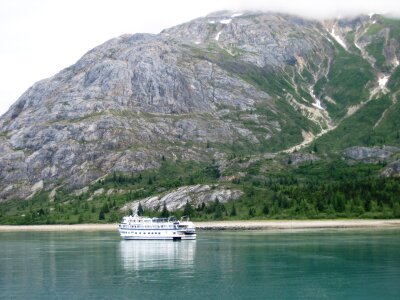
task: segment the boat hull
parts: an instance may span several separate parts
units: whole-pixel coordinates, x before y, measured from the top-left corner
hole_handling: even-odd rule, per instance
[[[184,236],[163,237],[144,237],[132,236],[124,235],[126,236],[121,236],[122,239],[127,240],[196,240],[196,235]]]
[[[196,233],[191,233],[193,232],[187,233],[182,231],[170,230],[142,230],[134,229],[132,230],[124,228],[119,230],[120,235],[122,239],[127,240],[196,240]]]

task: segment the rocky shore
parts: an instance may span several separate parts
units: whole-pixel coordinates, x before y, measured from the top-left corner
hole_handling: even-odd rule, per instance
[[[304,220],[250,221],[221,221],[199,222],[195,222],[196,228],[200,230],[279,230],[302,229],[320,229],[355,228],[381,228],[400,227],[400,219],[392,219],[390,220]],[[117,230],[118,224],[77,224],[75,225],[0,225],[0,232],[23,231],[110,231]]]

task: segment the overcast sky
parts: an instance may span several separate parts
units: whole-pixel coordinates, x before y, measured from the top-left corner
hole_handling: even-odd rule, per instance
[[[378,13],[388,12],[395,15],[400,16],[400,6],[397,0],[283,0],[203,0],[197,1],[171,0],[16,0],[0,0],[0,115],[4,113],[12,103],[16,101],[21,94],[35,82],[53,75],[62,69],[74,63],[84,54],[97,45],[111,38],[127,33],[135,33],[139,32],[158,33],[163,29],[207,14],[217,10],[227,9],[239,12],[245,9],[259,9],[291,13],[313,18],[324,18],[373,12]]]

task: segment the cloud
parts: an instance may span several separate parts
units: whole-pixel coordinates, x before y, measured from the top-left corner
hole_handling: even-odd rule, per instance
[[[268,0],[255,0],[251,1],[239,1],[232,5],[235,9],[262,10],[267,11],[280,12],[298,15],[310,18],[318,19],[335,18],[339,16],[354,16],[362,14],[367,14],[372,12],[382,14],[389,14],[394,17],[400,17],[400,6],[396,1],[390,0],[382,0],[378,1],[374,0],[331,0],[327,1],[305,0],[282,0],[278,1]]]

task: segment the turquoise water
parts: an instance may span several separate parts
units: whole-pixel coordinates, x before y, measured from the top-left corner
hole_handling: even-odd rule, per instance
[[[0,233],[0,299],[400,299],[400,229],[356,231],[345,230],[337,231],[247,232],[199,232],[197,241],[121,241],[117,232],[23,233]]]

